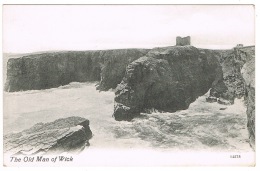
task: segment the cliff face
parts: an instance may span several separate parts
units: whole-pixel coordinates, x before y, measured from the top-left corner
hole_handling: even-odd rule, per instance
[[[126,70],[126,74],[122,81],[118,86],[116,91],[114,116],[116,120],[130,120],[142,112],[147,109],[154,109],[172,112],[183,109],[187,109],[190,103],[194,102],[197,97],[206,93],[212,86],[212,84],[217,84],[222,78],[222,71],[214,52],[212,51],[200,49],[190,46],[177,47],[156,48],[149,51],[147,55],[129,64]]]
[[[79,52],[73,53],[69,52],[67,53],[53,53],[51,54],[47,53],[43,54],[26,56],[21,58],[13,59],[9,59],[7,66],[7,80],[5,90],[10,91],[30,90],[39,89],[44,89],[56,87],[67,84],[73,81],[77,81],[81,82],[86,81],[96,81],[100,79],[100,67],[98,64],[98,62],[93,60],[90,55],[85,55],[85,53]]]
[[[211,95],[210,99],[218,98],[228,101],[228,105],[234,103],[234,98],[241,98],[245,97],[247,108],[247,118],[248,122],[247,125],[250,137],[250,143],[254,149],[255,143],[255,46],[250,46],[248,47],[237,47],[231,50],[218,51],[220,54],[219,58],[218,58],[223,70],[223,82],[220,82],[212,87],[210,94]]]
[[[241,98],[245,96],[244,80],[241,74],[241,70],[246,61],[250,60],[253,55],[254,57],[254,47],[245,47],[241,48],[235,48],[231,50],[226,50],[218,51],[220,54],[219,58],[218,58],[223,71],[223,82],[219,83],[212,87],[210,94],[213,97],[219,98],[224,100],[228,100],[229,104],[233,104],[235,98]]]
[[[116,88],[116,87],[121,81],[125,74],[126,68],[128,64],[146,54],[149,50],[145,49],[124,49],[120,50],[114,50],[106,51],[105,55],[100,55],[104,58],[104,62],[101,65],[101,80],[98,89],[103,90],[107,90],[111,88]]]
[[[16,91],[27,90],[44,89],[56,87],[67,84],[74,81],[80,82],[93,81],[100,81],[101,79],[99,89],[103,90],[107,90],[111,88],[115,88],[120,82],[124,75],[126,65],[136,59],[142,56],[148,52],[148,50],[140,49],[122,49],[118,50],[89,51],[83,52],[65,52],[47,53],[25,56],[21,58],[11,59],[8,60],[7,69],[7,80],[5,86],[5,91]]]
[[[242,76],[244,80],[245,88],[245,97],[247,105],[247,118],[248,122],[247,125],[250,137],[249,137],[252,147],[255,148],[255,59],[254,55],[252,55],[248,54],[251,56],[251,59],[247,60],[245,64],[243,66],[241,70]]]

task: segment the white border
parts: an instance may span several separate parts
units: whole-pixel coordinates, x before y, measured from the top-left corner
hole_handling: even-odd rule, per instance
[[[86,1],[82,0],[36,0],[2,0],[0,5],[7,4],[255,4],[256,20],[256,28],[255,30],[259,30],[259,1],[251,0],[210,0],[212,1],[204,0],[197,1],[191,0],[174,0],[176,1],[168,0],[151,0],[147,1],[143,0],[127,0],[129,1],[111,0],[108,1],[104,0],[90,0]],[[48,167],[40,168],[41,167],[33,168],[24,168],[4,167],[2,166],[3,162],[3,153],[2,148],[3,136],[1,136],[0,139],[1,144],[0,153],[0,161],[1,163],[0,170],[29,170],[34,170],[36,169],[41,171],[42,170],[56,169],[66,171],[66,170],[70,171],[75,169],[78,170],[123,170],[147,170],[151,171],[156,170],[171,170],[175,169],[182,170],[186,170],[190,169],[194,170],[202,170],[207,169],[213,170],[224,169],[233,170],[233,169],[237,171],[246,169],[247,170],[255,170],[255,169],[259,170],[259,162],[257,157],[256,159],[256,167],[247,168],[235,167],[232,168],[228,167],[221,168],[217,167],[211,167],[203,168],[199,167],[193,168],[188,167],[180,168],[181,167],[175,168],[170,168],[166,167],[160,168],[151,168],[147,167],[137,168],[133,167],[115,168],[97,167],[85,168],[76,168],[72,167],[66,168],[67,167],[52,168]],[[258,35],[257,31],[255,32],[256,40],[256,87],[258,87],[258,74],[259,74],[257,66],[259,65],[259,61],[257,57],[259,52],[258,43]],[[3,72],[1,68],[0,73],[1,87],[3,91],[3,79],[2,75]],[[3,111],[3,93],[1,90],[1,111]],[[256,98],[257,100],[259,96],[258,90],[256,90]],[[256,146],[256,156],[258,153],[258,143]],[[3,117],[1,115],[0,119],[0,123],[4,122],[3,121]],[[256,124],[256,130],[259,133],[259,126]],[[258,100],[256,101],[256,106],[259,106]],[[1,135],[3,135],[3,131],[1,125]],[[2,7],[0,13],[2,20]],[[259,121],[257,116],[256,117],[256,123]],[[1,57],[0,61],[1,65],[3,65]],[[1,52],[2,50],[2,41],[1,42]],[[258,142],[258,137],[256,137],[256,141]],[[258,110],[256,110],[256,115],[257,115]],[[1,30],[2,28],[2,21],[1,23]],[[2,39],[2,33],[0,38]]]

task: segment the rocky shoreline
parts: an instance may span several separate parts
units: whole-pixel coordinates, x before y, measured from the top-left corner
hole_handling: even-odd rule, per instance
[[[233,104],[235,98],[245,98],[247,107],[248,127],[251,144],[254,149],[255,133],[255,78],[254,74],[255,46],[245,47],[238,47],[228,50],[215,50],[201,49],[191,46],[171,46],[169,47],[146,49],[129,49],[79,52],[60,52],[29,55],[15,59],[9,59],[7,67],[7,79],[4,90],[9,92],[28,90],[53,88],[61,85],[65,85],[73,81],[82,82],[95,81],[99,81],[98,90],[105,91],[111,89],[116,89],[114,112],[113,115],[117,121],[125,120],[129,121],[140,114],[141,112],[153,109],[168,112],[173,112],[180,110],[187,109],[191,103],[204,94],[210,89],[210,95],[207,99],[208,102],[216,102],[227,105]]]

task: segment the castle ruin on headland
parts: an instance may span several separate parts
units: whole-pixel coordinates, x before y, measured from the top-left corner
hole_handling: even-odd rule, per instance
[[[191,39],[190,36],[184,37],[183,38],[179,36],[177,37],[176,38],[176,46],[184,46],[192,44],[190,42]]]
[[[235,47],[240,48],[244,47],[243,44],[236,44],[238,45]]]

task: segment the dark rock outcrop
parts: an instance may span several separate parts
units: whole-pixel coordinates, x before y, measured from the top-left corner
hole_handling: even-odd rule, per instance
[[[56,52],[30,55],[19,58],[12,58],[8,60],[7,69],[7,78],[5,86],[5,91],[14,92],[12,91],[35,90],[52,88],[68,84],[71,82],[101,81],[99,87],[100,90],[107,90],[111,88],[115,88],[121,81],[124,75],[127,64],[144,55],[148,52],[148,50],[142,49],[120,49],[118,50],[103,50],[79,52]]]
[[[101,90],[107,90],[116,88],[116,87],[122,80],[125,74],[126,68],[128,64],[146,54],[149,50],[145,49],[123,49],[121,50],[113,50],[107,51],[106,50],[104,63],[102,63],[101,76],[101,80],[98,89]]]
[[[221,98],[225,100],[229,101],[229,104],[233,104],[235,98],[240,98],[244,97],[245,93],[245,89],[244,80],[241,74],[241,70],[246,61],[250,60],[253,55],[254,57],[254,47],[235,47],[234,49],[230,50],[220,50],[218,51],[220,54],[218,59],[222,67],[223,73],[223,83],[222,81],[217,84],[213,86],[210,92],[210,95],[214,97]]]
[[[92,138],[92,132],[89,126],[89,120],[79,117],[71,117],[59,119],[49,123],[37,123],[32,127],[26,130],[24,130],[18,133],[11,133],[4,136],[4,153],[10,153],[14,155],[23,155],[46,154],[50,154],[66,152],[73,153],[77,153],[83,150],[85,147],[90,145],[88,140]]]
[[[217,102],[218,99],[216,98],[218,97],[210,96],[206,98],[206,102],[213,103],[213,102]]]
[[[146,56],[140,58],[129,64],[126,70],[126,74],[122,81],[117,87],[116,91],[114,116],[116,120],[130,120],[145,110],[153,108],[160,111],[173,112],[178,110],[187,109],[190,104],[195,101],[197,97],[204,94],[214,85],[222,80],[222,71],[218,61],[215,56],[214,52],[208,50],[198,49],[192,46],[173,46],[175,47],[155,48],[148,52]]]

